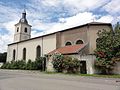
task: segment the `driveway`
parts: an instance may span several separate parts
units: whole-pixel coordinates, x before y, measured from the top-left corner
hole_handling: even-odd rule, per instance
[[[12,70],[0,70],[0,90],[120,90],[120,82],[116,82],[116,80],[119,81],[120,79],[106,78],[99,78],[91,77],[77,76],[71,75],[55,74],[46,74],[36,71],[32,71]]]

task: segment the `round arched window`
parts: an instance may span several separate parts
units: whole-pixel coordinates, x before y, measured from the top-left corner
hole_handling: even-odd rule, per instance
[[[13,51],[13,60],[15,60],[16,52],[15,48]]]
[[[82,40],[78,40],[77,39],[76,44],[83,44],[83,41]]]
[[[72,43],[70,42],[66,42],[65,46],[72,45]]]
[[[27,28],[25,28],[24,32],[28,33],[27,32]]]
[[[19,32],[19,27],[17,27],[17,32]]]
[[[41,47],[38,45],[36,48],[36,58],[39,58],[41,55]]]
[[[26,48],[23,48],[23,60],[26,60]]]

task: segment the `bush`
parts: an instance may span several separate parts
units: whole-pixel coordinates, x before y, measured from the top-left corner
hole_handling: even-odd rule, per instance
[[[11,66],[8,68],[13,69],[19,69],[18,66],[18,62],[16,61],[11,61],[9,66]]]
[[[1,68],[4,69],[23,69],[21,70],[25,69],[26,63],[24,60],[20,60],[16,61],[6,62],[7,63],[3,64]]]
[[[40,58],[36,58],[35,62],[36,70],[38,70],[45,71],[46,65],[46,58],[44,57],[38,57]]]
[[[80,65],[80,63],[78,59],[72,57],[60,55],[61,54],[58,54],[53,56],[53,62],[52,60],[53,66],[53,67],[57,72],[61,72],[66,71],[68,73],[77,73]]]
[[[4,63],[1,68],[4,69],[15,69],[28,70],[41,70],[41,71],[45,70],[45,68],[46,62],[44,61],[46,61],[45,58],[46,57],[40,57],[38,58],[34,61],[28,60],[27,64],[25,61],[26,60],[20,60],[8,62]]]
[[[53,68],[55,68],[56,72],[62,72],[63,70],[63,64],[64,56],[59,54],[57,54],[53,56],[53,62],[52,60]]]
[[[29,59],[26,65],[26,70],[36,70],[35,62],[33,62],[30,60]]]
[[[26,61],[24,60],[20,60],[16,61],[17,63],[16,64],[18,65],[18,69],[24,70],[25,68],[26,70]]]
[[[65,71],[66,69],[67,73],[76,73],[80,70],[78,70],[80,66],[80,63],[78,59],[72,57],[66,56],[65,55],[63,62],[63,67]]]
[[[10,64],[11,63],[8,62],[4,63],[1,67],[1,69],[9,69],[10,68]]]

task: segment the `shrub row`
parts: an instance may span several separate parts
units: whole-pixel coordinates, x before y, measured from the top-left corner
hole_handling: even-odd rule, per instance
[[[45,58],[43,57],[39,57],[41,58],[38,58],[34,61],[30,60],[29,59],[27,63],[25,60],[19,60],[15,61],[7,62],[0,67],[3,69],[15,69],[28,70],[41,70],[41,71],[45,69],[44,65],[45,63]]]
[[[60,55],[61,54],[57,54],[53,56],[53,61],[52,61],[54,69],[57,71],[55,72],[60,72],[73,73],[78,73],[80,68],[80,63],[78,59],[72,57]]]
[[[53,56],[53,62],[52,60],[53,67],[56,71],[57,72],[73,73],[75,73],[79,72],[80,68],[80,61],[77,59],[72,57],[60,55],[61,54],[56,54],[54,55]],[[19,60],[15,61],[7,62],[4,64],[3,64],[1,68],[4,69],[14,69],[29,70],[38,70],[45,71],[46,66],[46,62],[44,61],[46,61],[45,57],[41,57],[39,58],[38,58],[34,61],[28,60],[28,62],[27,62],[24,60]]]

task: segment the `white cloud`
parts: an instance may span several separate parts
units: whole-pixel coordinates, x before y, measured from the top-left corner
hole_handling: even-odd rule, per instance
[[[95,18],[95,16],[90,12],[86,12],[82,13],[79,13],[74,16],[65,18],[60,18],[59,20],[60,22],[55,24],[54,22],[53,26],[47,31],[45,32],[47,33],[55,32],[61,30],[62,30],[73,27],[77,26],[90,22],[92,22],[93,18]]]
[[[9,34],[3,34],[5,35],[0,35],[0,52],[8,51],[7,50],[7,44],[12,42],[13,40],[13,36]]]
[[[10,34],[13,34],[15,31],[15,26],[14,26],[17,22],[18,24],[18,20],[14,20],[12,21],[11,21],[3,23],[4,28],[9,31]]]
[[[39,32],[39,33],[35,31],[32,31],[31,34],[32,35],[31,38],[44,35],[46,33],[42,32]]]
[[[120,16],[120,7],[119,3],[120,5],[120,0],[111,0],[111,2],[110,2],[103,7],[108,13],[116,15],[117,14],[119,14]]]
[[[100,22],[111,23],[112,22],[114,18],[110,15],[105,15],[107,16],[102,16],[101,18],[96,21]]]
[[[41,1],[43,5],[48,6],[58,6],[60,2],[60,0],[43,0]]]
[[[39,31],[44,30],[50,29],[49,28],[51,25],[51,23],[44,23],[39,20],[32,20],[34,21],[30,23],[32,23],[32,29],[41,30]],[[46,24],[47,24],[47,25],[46,26]]]
[[[64,0],[64,4],[71,7],[75,7],[73,8],[81,11],[88,10],[92,10],[104,5],[105,4],[110,0]]]
[[[11,6],[6,6],[2,4],[0,4],[0,14],[3,15],[3,18],[0,19],[4,19],[5,21],[5,19],[8,20],[13,20],[14,17],[14,20],[18,18],[18,14],[20,10],[20,9],[9,7]],[[7,22],[8,21],[6,21],[6,22]]]
[[[17,20],[18,22],[18,16],[19,18],[18,12],[19,14],[19,9],[15,8],[11,8],[10,6],[7,6],[3,4],[0,4],[0,20],[1,18],[0,22],[0,26],[1,30],[4,29],[5,29],[9,32],[8,33],[4,33],[4,35],[2,31],[0,33],[0,52],[8,51],[7,50],[7,44],[11,43],[12,41],[13,43],[13,37],[14,29],[14,25],[16,22]]]

